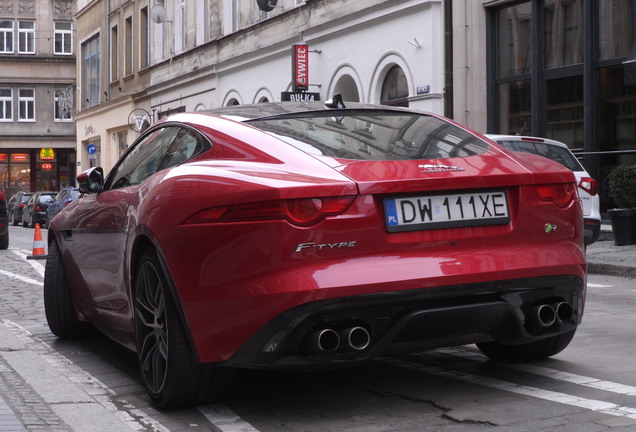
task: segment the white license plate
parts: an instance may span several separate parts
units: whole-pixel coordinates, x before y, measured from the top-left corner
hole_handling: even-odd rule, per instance
[[[390,198],[384,199],[385,219],[388,232],[395,232],[488,225],[507,224],[510,220],[509,211],[506,192],[501,191],[478,192],[457,194],[431,195]]]

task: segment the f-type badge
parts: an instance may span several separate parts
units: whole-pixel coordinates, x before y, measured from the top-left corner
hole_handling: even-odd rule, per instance
[[[465,171],[463,168],[444,165],[426,164],[418,165],[418,168],[422,169],[422,173],[431,173],[446,172]]]

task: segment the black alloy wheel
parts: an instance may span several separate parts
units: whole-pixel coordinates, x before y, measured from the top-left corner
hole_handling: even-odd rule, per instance
[[[176,408],[204,403],[221,396],[229,386],[228,371],[211,364],[201,364],[196,360],[180,317],[170,292],[168,282],[156,253],[150,249],[143,253],[139,263],[135,284],[134,305],[138,360],[143,383],[154,404],[161,408]]]
[[[63,338],[76,338],[87,335],[90,330],[89,325],[78,320],[77,315],[57,241],[53,240],[49,246],[46,263],[43,290],[43,295],[46,319],[51,332],[57,336]]]

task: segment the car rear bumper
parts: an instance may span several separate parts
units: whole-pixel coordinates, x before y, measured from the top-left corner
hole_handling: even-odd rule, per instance
[[[600,233],[600,228],[601,224],[600,220],[596,219],[584,218],[584,244],[587,246],[597,241],[599,237]]]
[[[516,344],[532,342],[572,330],[581,322],[585,298],[585,282],[576,276],[552,276],[474,284],[364,295],[311,302],[288,310],[275,317],[257,332],[227,361],[222,363],[226,366],[271,369],[284,368],[312,369],[347,366],[366,361],[378,356],[424,349],[496,340],[505,344]],[[555,310],[558,304],[560,309],[552,319],[539,319],[542,309]],[[355,335],[358,339],[351,341],[352,329],[357,329]]]

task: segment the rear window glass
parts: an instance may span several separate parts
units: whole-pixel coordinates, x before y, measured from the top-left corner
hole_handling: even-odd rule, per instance
[[[572,171],[582,171],[584,170],[582,166],[576,158],[568,149],[558,146],[546,143],[535,142],[527,141],[504,140],[496,142],[511,150],[535,154],[554,160]]]
[[[402,160],[435,159],[465,157],[484,153],[488,148],[488,144],[454,125],[434,117],[426,115],[385,111],[351,110],[335,111],[315,113],[302,113],[249,120],[249,124],[274,135],[307,153],[347,159],[364,160]]]

